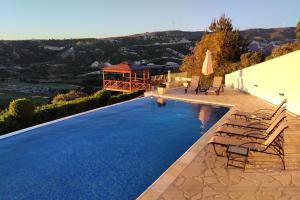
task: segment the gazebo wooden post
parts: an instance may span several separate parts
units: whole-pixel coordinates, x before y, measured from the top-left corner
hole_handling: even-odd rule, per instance
[[[137,72],[135,70],[134,75],[134,79],[136,82],[136,76]]]
[[[150,76],[150,72],[148,68],[147,70],[147,83],[146,90],[151,89],[149,88],[148,87],[148,83],[149,85],[151,81],[149,80],[151,80]]]
[[[124,82],[125,80],[124,73],[122,73],[122,88],[124,91]]]
[[[102,73],[102,77],[103,81],[102,79],[103,85],[102,87],[104,88],[105,84],[105,77],[104,73],[105,75],[105,70],[103,70]]]
[[[143,83],[145,83],[145,70],[143,70]]]
[[[129,74],[130,72],[130,93],[132,90],[132,72],[130,70]]]

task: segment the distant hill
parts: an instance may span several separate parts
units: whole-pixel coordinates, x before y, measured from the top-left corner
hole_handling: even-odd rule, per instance
[[[247,36],[250,40],[256,40],[260,41],[265,40],[271,41],[278,40],[294,40],[295,38],[295,27],[285,27],[283,28],[270,28],[266,29],[262,28],[255,28],[251,29],[241,30],[241,32],[243,36]],[[204,31],[186,31],[174,30],[170,30],[170,31],[148,32],[139,34],[129,35],[130,36],[115,37],[115,39],[128,38],[139,38],[143,37],[154,38],[159,38],[170,37],[168,38],[184,37],[189,40],[197,40],[201,39],[201,38],[204,33]]]
[[[296,39],[295,34],[295,27],[288,27],[284,28],[274,28],[264,29],[260,28],[256,29],[249,29],[241,31],[241,32],[243,35],[248,37],[250,41],[253,40],[261,41],[265,40],[269,41],[280,40],[284,41],[285,40],[292,40]]]
[[[185,31],[175,30],[171,30],[169,31],[149,32],[138,34],[137,34],[126,36],[124,37],[129,37],[133,38],[140,37],[160,38],[166,37],[173,38],[178,38],[183,37],[189,40],[197,40],[201,39],[201,38],[204,33],[204,31]],[[118,37],[121,38],[123,37]]]
[[[125,60],[139,63],[151,66],[156,69],[167,67],[180,66],[183,56],[191,53],[196,41],[201,39],[204,32],[200,31],[191,32],[187,31],[172,30],[170,31],[165,31],[137,34],[127,36],[98,39],[92,38],[83,39],[51,40],[0,41],[0,80],[17,79],[24,81],[49,82],[54,82],[61,81],[73,83],[80,83],[88,80],[92,81],[99,77],[98,72],[105,62],[113,64],[121,62]],[[249,49],[253,51],[261,51],[268,55],[275,46],[295,40],[295,27],[288,27],[286,28],[254,29],[242,30],[241,33],[248,38],[250,42]],[[170,62],[174,65],[169,66]],[[97,85],[98,82],[94,81]]]

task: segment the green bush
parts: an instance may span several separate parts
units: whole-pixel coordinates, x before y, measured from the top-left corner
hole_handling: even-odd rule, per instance
[[[0,112],[0,133],[4,133],[9,131],[10,130],[14,127],[12,122],[17,120],[10,115],[8,111],[9,110],[4,110]]]
[[[18,130],[26,127],[32,123],[32,121],[25,118],[26,119],[20,119],[12,116],[7,109],[0,112],[0,135],[2,135],[2,134]]]
[[[2,135],[2,134],[18,130],[26,127],[27,126],[23,123],[20,123],[20,121],[13,117],[8,114],[8,111],[6,115],[5,113],[5,117],[3,116],[2,115],[3,120],[0,120],[0,135]]]
[[[296,38],[300,39],[300,21],[298,21],[295,32],[296,34]]]
[[[58,103],[60,102],[73,100],[78,98],[87,96],[88,95],[80,91],[72,90],[67,93],[65,94],[59,94],[55,96],[51,102],[51,103],[56,104],[54,103]]]
[[[137,91],[135,92],[122,94],[111,96],[108,102],[109,105],[117,103],[124,101],[126,101],[137,97],[142,95],[145,92],[143,91]]]
[[[97,91],[94,95],[85,97],[78,98],[74,100],[69,101],[65,101],[55,104],[49,104],[41,106],[36,108],[34,116],[34,121],[36,124],[56,119],[71,115],[100,107],[107,105],[108,101],[110,97],[110,92],[109,92],[105,90]]]
[[[17,118],[18,119],[27,120],[31,120],[32,117],[34,113],[34,107],[33,103],[29,100],[25,98],[21,98],[19,99],[13,100],[9,105],[9,114],[13,117]]]
[[[296,42],[287,43],[274,48],[272,51],[271,55],[266,58],[266,60],[268,60],[284,55],[300,49],[300,42],[298,41],[294,41]]]
[[[265,59],[265,57],[263,53],[261,52],[248,52],[243,54],[242,54],[240,58],[240,63],[243,68],[247,67],[263,62]]]
[[[120,102],[128,100],[142,95],[144,91],[132,92],[134,93],[120,94],[111,96],[111,92],[105,90],[101,90],[90,96],[85,97],[81,97],[73,100],[60,102],[55,104],[48,104],[36,107],[33,114],[33,119],[28,123],[23,123],[25,118],[17,118],[10,114],[9,110],[5,110],[0,112],[0,135],[3,134],[21,129],[30,126],[46,122],[60,118],[75,114],[100,107]],[[23,114],[18,114],[21,116]]]

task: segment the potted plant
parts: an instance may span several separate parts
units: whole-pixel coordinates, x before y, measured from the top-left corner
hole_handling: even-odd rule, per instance
[[[160,83],[159,85],[158,83],[157,90],[159,95],[163,95],[166,91],[166,84],[162,83]]]

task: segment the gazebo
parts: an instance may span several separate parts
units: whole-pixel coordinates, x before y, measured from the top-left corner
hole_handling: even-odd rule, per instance
[[[127,63],[119,63],[121,64],[113,65],[109,66],[102,69],[103,81],[103,87],[107,90],[125,92],[129,92],[141,90],[146,90],[146,91],[150,90],[150,77],[149,68],[145,66],[133,65],[131,65]]]

